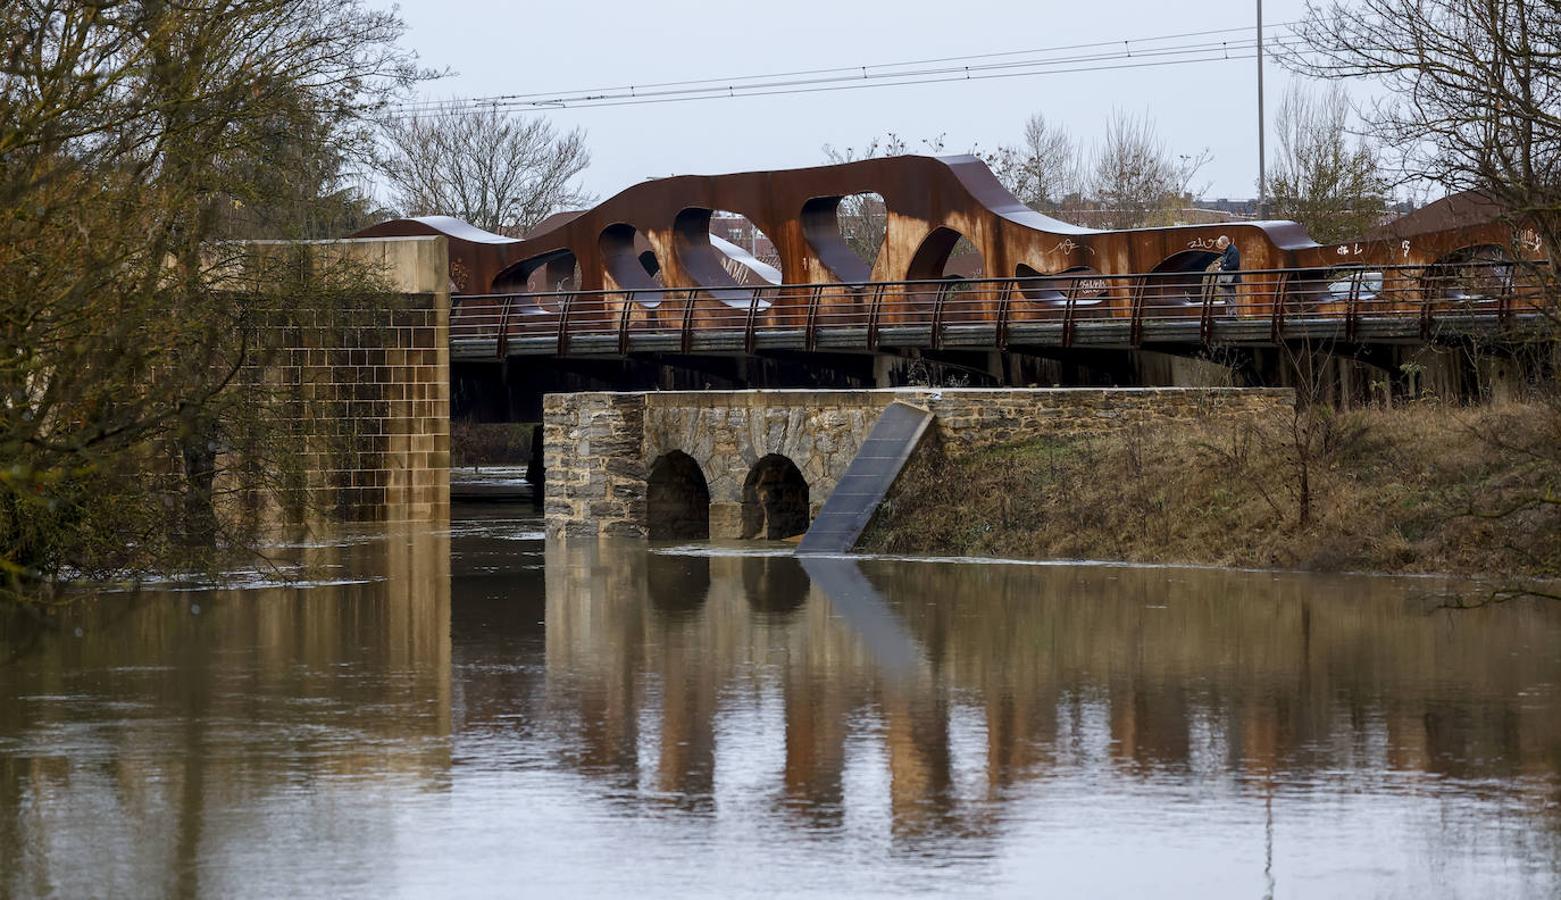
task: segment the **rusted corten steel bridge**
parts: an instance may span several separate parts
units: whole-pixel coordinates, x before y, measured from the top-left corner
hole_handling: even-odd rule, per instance
[[[583,356],[640,353],[751,353],[762,350],[1005,349],[1012,347],[1112,348],[1223,343],[1265,345],[1303,338],[1382,343],[1425,341],[1438,334],[1489,329],[1532,314],[1541,292],[1521,260],[1543,263],[1537,238],[1498,222],[1498,211],[1476,198],[1452,197],[1352,242],[1319,246],[1294,222],[1252,222],[1096,231],[1049,218],[1024,206],[974,157],[901,156],[806,169],[668,178],[637,184],[588,211],[557,215],[524,239],[499,237],[448,217],[395,220],[366,229],[359,237],[443,234],[449,239],[454,310],[451,321],[451,358],[470,360],[544,355]],[[886,223],[883,243],[871,265],[855,254],[841,232],[842,199],[861,193],[881,196]],[[775,247],[779,265],[770,266],[709,232],[716,211],[740,214],[765,234]],[[1221,235],[1235,242],[1243,259],[1240,283],[1227,288],[1213,271]],[[980,256],[980,277],[951,276],[948,261],[965,242]]]

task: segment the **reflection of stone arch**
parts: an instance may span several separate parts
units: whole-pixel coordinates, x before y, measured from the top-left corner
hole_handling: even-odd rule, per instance
[[[745,481],[742,494],[743,539],[762,538],[777,540],[801,534],[807,530],[809,522],[809,493],[807,483],[798,467],[784,455],[770,454],[760,459],[750,471]]]
[[[805,604],[810,590],[810,580],[795,556],[748,556],[743,559],[742,570],[744,593],[750,608],[762,618],[779,621],[787,619]]]
[[[646,587],[651,607],[667,618],[685,618],[701,610],[708,597],[711,583],[709,557],[655,553],[646,554]]]
[[[654,540],[690,540],[709,539],[709,524],[710,493],[706,479],[698,463],[683,451],[672,451],[657,458],[650,467],[647,478],[647,516],[649,537]]]

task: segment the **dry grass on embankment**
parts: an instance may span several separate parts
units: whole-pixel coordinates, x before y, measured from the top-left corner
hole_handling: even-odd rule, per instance
[[[1302,417],[1299,439],[1290,413],[1242,426],[1201,423],[1146,426],[1109,435],[1035,440],[959,454],[925,446],[913,459],[862,541],[866,551],[972,555],[1017,558],[1095,559],[1350,571],[1480,573],[1507,576],[1556,575],[1561,568],[1561,403],[1535,403],[1471,409],[1433,404]],[[1311,483],[1311,516],[1300,522],[1300,477],[1304,467]]]

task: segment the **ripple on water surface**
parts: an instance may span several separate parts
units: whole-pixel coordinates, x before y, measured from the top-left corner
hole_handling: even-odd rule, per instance
[[[882,558],[793,559],[790,544],[751,546],[544,542],[539,520],[511,506],[431,532],[349,536],[294,548],[323,579],[282,584],[255,579],[222,589],[186,584],[103,597],[51,615],[0,618],[0,895],[425,896],[512,894],[614,896],[1255,896],[1556,897],[1561,878],[1561,607],[1526,604],[1460,613],[1436,611],[1438,581],[1197,569]]]

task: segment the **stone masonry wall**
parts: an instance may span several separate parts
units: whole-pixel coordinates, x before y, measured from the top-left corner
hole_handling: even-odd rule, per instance
[[[413,522],[444,521],[449,516],[450,399],[448,249],[444,237],[337,240],[313,245],[312,251],[373,264],[388,280],[395,294],[361,308],[293,311],[287,328],[272,335],[281,351],[263,375],[288,399],[290,426],[306,443],[305,486],[313,508],[326,510],[342,521]]]
[[[544,398],[547,524],[549,534],[645,534],[646,473],[654,460],[671,451],[684,451],[700,465],[710,490],[712,538],[734,538],[740,535],[742,487],[750,470],[765,454],[780,454],[794,461],[808,483],[811,514],[816,516],[884,407],[898,399],[933,411],[937,436],[952,453],[1049,434],[1100,433],[1140,423],[1205,419],[1212,423],[1272,413],[1293,403],[1292,391],[1280,389],[1187,388],[1111,389],[921,389],[856,391],[781,390],[775,391],[554,394]]]

